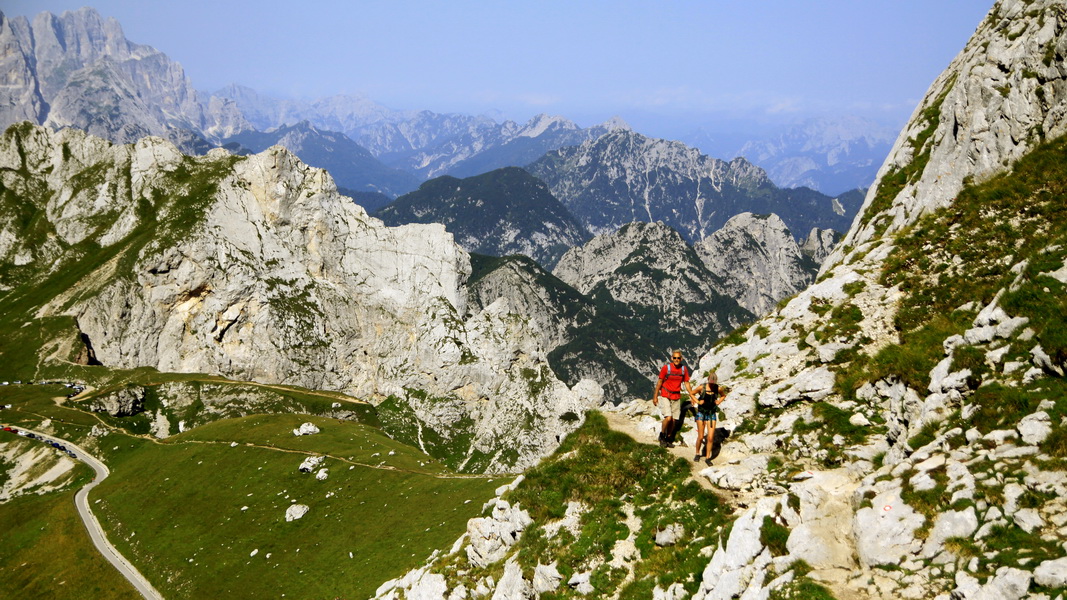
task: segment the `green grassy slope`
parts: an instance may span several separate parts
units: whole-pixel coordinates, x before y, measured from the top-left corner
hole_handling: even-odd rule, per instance
[[[87,447],[108,464],[112,474],[89,498],[110,539],[167,598],[256,598],[286,595],[291,598],[360,598],[369,596],[383,582],[420,564],[434,549],[448,546],[465,531],[466,522],[506,479],[456,475],[440,463],[390,437],[378,428],[370,406],[358,422],[305,414],[261,414],[218,420],[162,441],[135,433],[139,417],[112,417],[84,412],[85,402],[56,402],[71,390],[59,385],[0,385],[0,402],[14,405],[2,414],[7,423],[38,428],[46,419],[57,434]],[[128,384],[157,384],[162,380],[238,387],[254,385],[195,375],[160,374],[148,368],[125,372],[79,366],[97,372],[98,394]],[[276,400],[262,405],[292,411],[321,409],[329,400],[310,390],[264,388]],[[88,557],[96,555],[73,544],[69,561],[85,573],[82,588],[106,590],[113,588],[108,569],[94,571]],[[10,560],[0,557],[0,569],[27,553],[36,554],[69,534],[57,529],[53,534],[34,537]],[[36,580],[57,571],[44,565],[22,585],[47,597],[61,592],[56,578]],[[52,510],[48,504],[33,504],[14,513],[14,503],[0,506],[0,523],[16,524],[26,511]],[[326,481],[297,469],[309,455],[325,456]],[[301,520],[285,522],[285,510],[294,500],[312,508]],[[320,434],[296,437],[291,431],[309,420],[321,428]],[[110,432],[97,438],[88,435],[94,425]]]
[[[0,505],[0,529],[3,533],[0,545],[0,597],[45,599],[90,598],[97,600],[132,600],[141,598],[140,594],[97,552],[77,514],[73,499],[76,490],[72,487],[63,491],[21,497]],[[91,476],[91,470],[83,465],[78,468],[78,482],[85,483]]]

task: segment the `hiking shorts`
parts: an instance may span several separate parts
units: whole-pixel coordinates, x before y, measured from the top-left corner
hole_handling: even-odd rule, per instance
[[[681,419],[682,402],[681,398],[673,400],[660,396],[657,400],[657,408],[662,419],[671,418],[677,420]]]
[[[702,408],[698,408],[695,417],[696,421],[716,421],[717,419],[718,412],[717,408],[706,409]]]

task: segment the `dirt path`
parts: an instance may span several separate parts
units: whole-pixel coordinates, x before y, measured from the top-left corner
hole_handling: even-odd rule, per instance
[[[715,492],[721,496],[725,496],[724,491],[712,485],[710,481],[699,473],[709,467],[702,460],[698,462],[693,461],[694,452],[693,443],[695,439],[695,433],[690,432],[688,436],[694,439],[686,440],[686,445],[676,444],[674,448],[667,449],[675,456],[685,459],[690,466],[692,478],[704,488]],[[639,430],[636,419],[630,416],[614,412],[603,411],[611,429],[627,434],[639,442],[654,445],[658,444],[656,437],[646,431]],[[721,464],[722,459],[721,455],[714,461]],[[682,439],[688,437],[683,434]]]

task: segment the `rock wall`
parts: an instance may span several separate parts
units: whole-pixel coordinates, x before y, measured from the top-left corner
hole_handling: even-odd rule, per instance
[[[336,390],[378,402],[389,396],[407,397],[411,391],[459,401],[463,409],[452,418],[475,420],[473,447],[495,454],[506,443],[523,451],[491,460],[493,471],[530,465],[580,421],[560,421],[564,413],[583,414],[587,405],[599,403],[599,388],[591,382],[573,391],[554,378],[545,363],[545,351],[524,318],[512,312],[504,300],[467,316],[465,281],[470,272],[469,259],[439,224],[387,228],[337,191],[326,172],[308,167],[280,146],[247,158],[232,157],[220,150],[196,159],[181,155],[172,145],[158,138],[145,138],[132,146],[114,146],[70,129],[55,133],[42,128],[10,128],[0,144],[0,159],[9,189],[42,187],[34,198],[56,232],[41,244],[26,234],[17,218],[2,222],[0,257],[41,273],[63,266],[75,244],[90,241],[117,254],[37,310],[37,316],[73,315],[104,365],[121,368],[149,366],[168,371],[214,373],[237,379]],[[430,427],[448,429],[452,422],[431,422]]]

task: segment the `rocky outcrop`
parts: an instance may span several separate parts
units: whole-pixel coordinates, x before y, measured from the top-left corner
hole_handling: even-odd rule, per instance
[[[644,223],[634,222],[613,233],[598,236],[586,244],[568,251],[552,273],[584,294],[607,302],[660,345],[664,357],[674,348],[699,352],[749,318],[750,314],[724,292],[725,285],[722,278],[708,270],[695,252],[678,233],[663,223]]]
[[[1067,94],[1062,73],[1062,12],[1058,2],[1029,2],[1019,1],[998,1],[973,37],[931,86],[896,141],[864,203],[857,225],[850,230],[823,270],[845,259],[851,249],[876,241],[915,222],[922,215],[951,204],[966,181],[982,181],[1002,171],[1045,139],[1054,139],[1067,132]],[[885,186],[886,180],[903,176],[904,185]]]
[[[115,417],[130,416],[144,412],[144,390],[140,388],[124,388],[107,395],[96,396],[90,404],[89,409],[95,412],[105,412]]]
[[[813,281],[818,264],[804,254],[782,220],[776,215],[758,216],[745,212],[731,218],[722,228],[695,245],[696,251],[708,269],[723,281],[722,293],[734,299],[744,308],[756,315],[765,314],[783,298],[795,294]]]
[[[823,229],[813,228],[805,239],[800,244],[801,251],[804,255],[809,257],[816,263],[820,265],[829,255],[840,239],[841,234],[831,229]]]
[[[469,259],[439,224],[388,228],[338,193],[327,173],[307,167],[282,147],[242,159],[217,151],[195,160],[158,138],[146,138],[131,146],[114,146],[70,129],[58,133],[27,127],[10,129],[0,143],[0,156],[7,189],[49,191],[26,196],[48,219],[56,234],[35,240],[16,218],[0,223],[0,259],[20,265],[29,279],[80,261],[68,248],[87,239],[109,250],[116,259],[99,263],[88,276],[37,309],[37,316],[72,314],[103,365],[124,368],[148,366],[170,371],[215,373],[238,379],[336,390],[377,401],[411,394],[454,399],[456,409],[425,424],[441,431],[466,418],[475,421],[471,452],[488,453],[484,466],[491,470],[519,468],[534,461],[582,420],[561,415],[579,415],[601,399],[595,384],[573,391],[553,377],[544,362],[545,349],[503,300],[467,316],[464,283],[470,271]],[[498,453],[506,442],[513,462]]]

